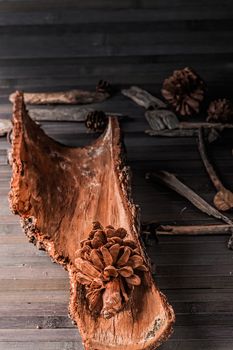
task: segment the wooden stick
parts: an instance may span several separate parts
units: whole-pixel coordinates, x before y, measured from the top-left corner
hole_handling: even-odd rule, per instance
[[[170,173],[165,171],[160,171],[162,172],[156,173],[147,174],[146,178],[149,179],[154,179],[158,180],[187,199],[196,207],[200,210],[208,215],[216,218],[221,220],[230,225],[233,225],[233,222],[227,217],[221,213],[216,209],[209,204],[202,198],[191,189],[176,178],[176,176]]]
[[[217,209],[221,210],[222,211],[226,211],[232,208],[233,206],[233,193],[224,186],[219,178],[216,173],[213,167],[208,158],[204,141],[203,132],[201,127],[198,132],[198,147],[203,163],[210,178],[217,191],[217,192],[214,197],[214,203]]]
[[[175,129],[171,130],[167,129],[163,130],[154,130],[150,129],[152,130],[145,130],[145,133],[151,136],[171,137],[192,137],[197,136],[197,130],[193,129],[184,129],[186,130],[179,129]]]
[[[228,129],[232,129],[233,128],[233,124],[212,123],[204,122],[198,122],[194,123],[190,122],[180,122],[179,124],[179,128],[182,129],[194,129],[205,128],[210,129],[212,128],[220,130]]]
[[[206,147],[204,141],[203,133],[203,129],[201,128],[199,128],[198,133],[198,149],[202,159],[203,163],[210,178],[217,191],[225,190],[225,188],[220,180],[217,175],[214,169],[207,156]]]
[[[102,102],[103,101],[110,97],[110,94],[106,92],[91,91],[75,90],[68,90],[70,91],[52,92],[24,93],[24,99],[26,104],[34,104],[38,105],[49,104],[86,104]],[[16,92],[10,95],[9,100],[13,103],[15,99]]]
[[[151,136],[168,137],[173,137],[177,138],[182,137],[197,137],[199,129],[183,129],[177,128],[179,129],[174,129],[170,130],[168,129],[160,130],[156,130],[148,129],[150,130],[145,130],[145,133]],[[208,139],[209,144],[219,138],[220,134],[219,135],[220,130],[216,129],[207,129],[207,128],[203,130],[205,134]]]
[[[156,231],[157,236],[158,235],[210,235],[214,235],[219,234],[217,235],[223,234],[221,235],[232,234],[233,232],[233,226],[227,225],[192,225],[182,226],[164,225],[160,225]]]
[[[0,119],[0,136],[4,136],[12,129],[12,125],[11,120],[7,119]]]
[[[147,109],[150,108],[158,109],[159,108],[167,108],[166,104],[163,101],[152,95],[148,92],[136,86],[132,86],[128,89],[124,89],[121,91],[123,95],[128,97],[131,99],[140,106],[141,106]]]

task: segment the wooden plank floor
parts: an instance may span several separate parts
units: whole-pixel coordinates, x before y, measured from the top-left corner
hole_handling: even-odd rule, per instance
[[[62,268],[51,262],[44,252],[39,251],[32,245],[28,243],[20,228],[18,217],[10,214],[7,197],[11,172],[6,159],[6,151],[9,146],[4,138],[0,138],[0,316],[0,350],[82,350],[80,337],[67,315],[67,309],[69,293],[69,284],[67,274]],[[155,279],[174,307],[177,317],[174,333],[167,343],[160,347],[165,350],[233,350],[233,252],[226,248],[228,236],[216,236],[209,237],[173,237],[159,238],[159,243],[152,239],[147,249],[156,266]],[[152,138],[143,133],[148,126],[143,116],[143,110],[123,96],[119,95],[101,104],[101,109],[128,113],[132,119],[122,122],[129,161],[133,172],[133,193],[135,201],[141,206],[143,219],[172,223],[210,223],[214,221],[201,213],[185,200],[164,187],[145,182],[146,171],[162,169],[175,172],[184,181],[210,202],[213,197],[214,191],[206,175],[199,157],[194,139],[172,139]],[[83,124],[46,122],[42,126],[48,134],[67,145],[78,146],[86,144],[94,138],[93,134],[88,134]],[[211,154],[226,184],[232,189],[233,172],[230,134],[225,134],[224,138],[211,146]],[[11,106],[7,106],[8,112]]]

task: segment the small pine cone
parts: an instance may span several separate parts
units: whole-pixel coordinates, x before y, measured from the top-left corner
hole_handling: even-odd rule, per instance
[[[107,93],[111,94],[112,92],[112,88],[109,82],[108,82],[104,80],[99,80],[99,81],[96,87],[96,91],[99,92],[103,93]]]
[[[199,112],[200,104],[204,100],[205,86],[203,81],[195,71],[187,67],[180,70],[175,70],[171,76],[164,80],[162,90],[161,92],[164,97],[171,105],[178,114],[185,116],[195,114]]]
[[[208,111],[207,123],[208,122],[213,122],[228,123],[233,121],[233,104],[228,100],[224,98],[225,99],[220,99],[212,101],[209,106]]]
[[[101,111],[92,111],[94,112],[89,112],[86,117],[85,124],[85,125],[87,128],[96,132],[97,131],[102,132],[105,128],[107,124],[107,117],[105,113]]]

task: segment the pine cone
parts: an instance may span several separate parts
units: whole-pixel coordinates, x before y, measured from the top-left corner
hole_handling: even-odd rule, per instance
[[[101,111],[92,111],[87,114],[85,122],[85,125],[87,128],[96,132],[102,132],[105,128],[107,124],[107,117],[105,113]]]
[[[78,282],[85,286],[87,300],[91,311],[101,312],[105,318],[109,318],[113,316],[122,309],[124,305],[128,302],[134,287],[141,284],[141,280],[140,273],[148,271],[145,265],[142,257],[134,241],[126,239],[127,233],[125,229],[121,228],[116,229],[112,226],[108,226],[104,229],[100,224],[95,222],[92,230],[89,235],[88,239],[81,241],[81,247],[77,252],[77,258],[75,262],[78,271],[76,277]]]
[[[220,99],[212,101],[209,106],[208,110],[208,114],[207,121],[210,122],[216,122],[225,123],[232,122],[233,120],[233,104],[228,100],[224,98],[225,99]]]
[[[204,100],[205,87],[204,83],[195,71],[187,67],[181,70],[175,70],[172,75],[168,78],[164,80],[162,90],[162,94],[166,100],[170,103],[177,113],[183,116],[187,115],[191,115],[199,112],[200,104]]]
[[[96,87],[96,91],[99,92],[103,93],[107,93],[111,94],[112,92],[112,87],[110,83],[104,80],[99,80],[99,81]]]

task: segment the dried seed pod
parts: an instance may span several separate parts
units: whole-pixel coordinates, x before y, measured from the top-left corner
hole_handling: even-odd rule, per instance
[[[126,282],[130,285],[135,286],[137,286],[141,284],[141,280],[140,277],[134,274],[135,275],[129,276],[131,277],[126,278]]]
[[[222,211],[226,211],[232,208],[233,206],[233,193],[230,191],[226,189],[223,191],[221,191],[217,192],[214,198],[214,203],[217,209],[221,210]]]
[[[86,260],[80,259],[82,258],[78,258],[76,259],[75,260],[75,264],[78,270],[84,273],[88,276],[91,277],[95,278],[100,276],[100,272],[93,266],[93,264]]]
[[[133,255],[133,257],[132,255],[128,261],[128,263],[131,267],[136,268],[143,265],[143,260],[141,256],[137,255]]]
[[[100,254],[98,254],[96,249],[93,249],[90,254],[90,258],[92,262],[97,269],[101,271],[102,270],[104,269],[104,264],[103,264],[99,255]]]
[[[108,119],[106,115],[103,111],[92,111],[87,114],[85,122],[85,125],[87,128],[96,132],[103,132],[106,127]]]
[[[116,244],[112,245],[109,249],[110,254],[111,254],[113,260],[113,264],[115,264],[117,260],[120,249],[120,245],[119,244]]]
[[[111,238],[115,236],[116,236],[115,231],[115,229],[111,228],[107,228],[105,229],[105,233],[107,237],[107,238]]]
[[[118,272],[116,268],[113,266],[108,266],[106,267],[105,267],[104,271],[108,273],[110,277],[114,277],[114,278],[118,276]]]
[[[128,277],[132,276],[134,272],[132,267],[130,266],[125,266],[119,269],[118,270],[119,274],[123,277]]]
[[[122,300],[120,287],[120,283],[118,279],[113,279],[113,280],[106,284],[106,288],[103,294],[103,305],[102,314],[104,318],[109,319],[122,309],[123,303],[122,305]]]
[[[123,297],[125,302],[128,302],[129,298],[129,297],[125,289],[124,283],[121,277],[119,280],[120,281],[120,285],[121,293]]]
[[[112,265],[113,261],[113,260],[112,256],[107,248],[103,246],[103,247],[100,248],[103,258],[105,266],[108,267],[106,266]]]
[[[98,238],[94,237],[91,241],[92,248],[97,249],[102,246],[103,246],[103,242]]]
[[[164,80],[162,90],[162,94],[166,100],[170,103],[177,113],[183,116],[191,115],[199,112],[201,102],[203,101],[205,92],[205,85],[203,81],[197,73],[192,69],[187,67],[180,70],[175,70],[172,75],[168,78]]]
[[[139,271],[147,272],[148,270],[148,269],[145,265],[141,265],[137,267],[136,266],[136,270],[141,270]]]
[[[99,239],[101,241],[103,245],[107,242],[107,239],[104,231],[102,230],[97,230],[94,235],[94,238]]]
[[[122,239],[124,239],[127,234],[127,231],[123,228],[118,228],[115,232],[115,236],[118,236]]]
[[[99,289],[104,289],[104,285],[102,280],[99,276],[99,278],[96,278],[92,279],[92,282],[90,286],[91,289],[96,289],[101,290]]]
[[[131,247],[133,249],[134,249],[138,246],[136,244],[133,240],[127,239],[126,239],[123,241],[123,245]]]
[[[130,248],[126,246],[125,248],[124,246],[124,250],[123,253],[119,259],[118,258],[116,265],[117,263],[118,268],[119,267],[126,265],[129,259],[131,253],[131,249]]]
[[[123,243],[122,239],[119,237],[113,236],[115,237],[109,238],[108,237],[108,242],[113,242],[113,244],[117,244],[115,243],[122,245]]]
[[[91,224],[93,225],[93,230],[99,230],[97,229],[103,230],[103,226],[99,223],[101,222],[95,221]]]
[[[94,311],[97,307],[98,305],[102,303],[102,295],[100,290],[96,289],[92,289],[86,294],[89,303],[89,307],[90,311]]]
[[[85,285],[90,285],[92,282],[92,278],[80,272],[79,271],[76,275],[76,278],[79,283]]]
[[[233,121],[233,106],[232,102],[224,98],[225,99],[220,99],[212,101],[209,106],[208,111],[208,113],[207,122],[222,123],[232,123]]]

